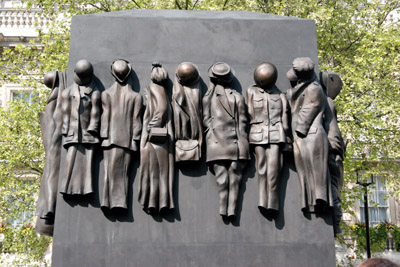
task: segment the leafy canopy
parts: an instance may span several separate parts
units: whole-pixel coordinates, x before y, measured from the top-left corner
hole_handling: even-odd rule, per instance
[[[355,169],[360,168],[364,160],[361,155],[366,154],[365,160],[373,163],[364,172],[387,176],[387,184],[395,195],[400,196],[398,173],[399,144],[400,84],[400,31],[399,24],[388,21],[389,14],[400,7],[400,1],[360,0],[290,0],[284,1],[262,0],[182,0],[168,1],[155,0],[151,1],[137,0],[124,1],[118,0],[83,1],[59,0],[22,0],[27,8],[40,7],[43,15],[53,21],[45,28],[38,27],[39,35],[37,42],[4,49],[1,55],[0,68],[0,81],[17,83],[36,90],[43,89],[41,78],[49,70],[65,70],[67,66],[70,31],[70,19],[73,15],[141,8],[150,9],[246,10],[312,19],[316,21],[320,70],[332,70],[340,74],[344,82],[344,88],[335,102],[338,110],[340,127],[343,135],[348,140],[347,155],[345,162],[345,182],[355,182]],[[11,195],[12,201],[2,201],[0,218],[8,218],[23,210],[34,210],[34,198],[37,194],[39,179],[34,179],[33,184],[26,186],[19,177],[22,171],[29,171],[40,176],[43,169],[43,148],[40,142],[37,112],[42,108],[42,101],[37,105],[26,107],[23,103],[13,104],[7,109],[0,109],[0,188],[1,199],[6,199]],[[345,211],[350,212],[354,202],[360,198],[360,192],[358,188],[345,187],[342,193],[342,204]]]

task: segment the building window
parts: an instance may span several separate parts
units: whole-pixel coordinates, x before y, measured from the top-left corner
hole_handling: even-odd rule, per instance
[[[368,194],[368,203],[369,209],[368,207],[370,225],[373,226],[382,222],[390,222],[389,210],[388,203],[386,196],[387,190],[386,192],[385,177],[374,177],[374,185],[370,187],[370,191]],[[365,223],[364,204],[363,198],[360,202],[360,212],[361,222]]]
[[[30,105],[33,103],[37,103],[38,99],[38,93],[34,93],[29,91],[19,91],[15,92],[12,92],[11,95],[11,100],[13,101],[18,100],[22,100]]]
[[[23,211],[16,216],[12,218],[8,218],[6,219],[7,225],[12,227],[15,228],[19,228],[29,223],[34,215],[34,213],[29,211]],[[27,180],[23,180],[23,182],[27,187],[33,186],[33,181],[28,179]],[[13,201],[15,201],[15,195],[14,197],[11,193],[8,197],[9,202],[12,206]],[[12,191],[10,192],[15,191],[20,189],[14,188],[10,190]]]

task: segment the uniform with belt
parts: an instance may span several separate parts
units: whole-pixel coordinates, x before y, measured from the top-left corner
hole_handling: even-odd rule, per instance
[[[249,144],[254,145],[256,160],[256,166],[259,182],[259,200],[258,207],[278,211],[279,207],[279,183],[283,160],[282,152],[287,141],[289,141],[289,130],[288,105],[286,97],[279,89],[274,86],[272,88],[264,89],[254,85],[246,91],[248,112],[250,120],[250,125]]]

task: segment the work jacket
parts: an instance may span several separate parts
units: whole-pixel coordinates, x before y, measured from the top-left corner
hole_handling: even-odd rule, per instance
[[[203,124],[205,128],[207,149],[207,162],[218,160],[246,160],[250,159],[249,150],[248,135],[246,131],[247,121],[245,106],[245,102],[243,96],[233,89],[225,90],[223,86],[219,85],[213,85],[202,99],[203,107]],[[230,105],[226,94],[228,94],[235,99],[233,106]]]
[[[142,128],[141,114],[142,106],[142,99],[141,95],[133,91],[129,84],[123,86],[116,81],[110,88],[102,92],[101,96],[102,100],[102,105],[101,128],[100,135],[103,139],[102,144],[103,147],[108,147],[114,145],[136,151],[139,149],[140,139]]]
[[[64,135],[64,146],[75,143],[83,143],[92,144],[99,143],[98,133],[100,124],[101,106],[101,94],[93,81],[87,86],[80,86],[75,83],[62,92],[62,116],[63,120],[62,127],[62,135]]]

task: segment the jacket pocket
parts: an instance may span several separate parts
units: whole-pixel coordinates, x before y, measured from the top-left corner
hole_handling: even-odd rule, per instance
[[[281,99],[279,95],[274,95],[270,96],[270,101],[271,99],[270,103],[271,109],[277,109],[281,110],[282,108],[282,104]]]
[[[261,142],[263,139],[263,133],[262,129],[254,129],[256,130],[251,130],[250,133],[249,138],[250,142]]]
[[[308,132],[308,134],[316,134],[318,130],[318,128],[313,126],[311,126]]]
[[[253,103],[254,108],[262,108],[263,106],[263,98],[254,98]]]

